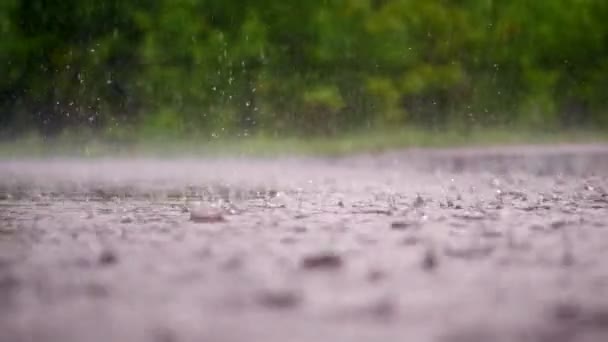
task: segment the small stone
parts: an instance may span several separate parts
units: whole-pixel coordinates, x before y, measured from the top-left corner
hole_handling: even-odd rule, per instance
[[[293,228],[293,231],[296,233],[305,233],[309,230],[304,226],[297,226]]]
[[[366,277],[368,281],[372,282],[374,283],[382,280],[386,278],[387,274],[383,271],[378,269],[373,269],[368,272]]]
[[[17,289],[21,284],[20,280],[18,278],[13,275],[9,273],[5,274],[0,274],[0,295],[2,292],[7,293],[12,290]]]
[[[223,270],[230,271],[237,270],[242,268],[244,263],[243,258],[240,256],[235,255],[222,262],[220,266]]]
[[[154,329],[154,335],[152,341],[155,342],[174,342],[178,341],[178,338],[175,332],[171,329],[164,327],[160,328],[158,328]]]
[[[109,291],[107,287],[101,284],[92,283],[94,284],[92,284],[87,285],[84,289],[85,293],[91,297],[98,298],[104,298],[109,296]]]
[[[573,266],[576,262],[575,258],[571,250],[567,249],[563,251],[561,258],[561,265],[565,267]]]
[[[579,304],[572,303],[567,302],[563,303],[556,304],[553,310],[552,314],[556,320],[563,321],[573,321],[579,319],[582,315],[583,311]]]
[[[257,301],[262,305],[266,307],[278,309],[286,309],[296,307],[301,301],[301,296],[294,291],[286,289],[276,289],[274,290],[265,290],[258,294]]]
[[[417,245],[422,240],[417,236],[407,236],[401,240],[401,244],[406,246],[410,246]]]
[[[568,222],[564,220],[558,220],[551,222],[550,227],[556,230],[562,229],[568,225]]]
[[[297,243],[298,241],[299,240],[294,237],[288,236],[280,239],[280,243],[289,245]]]
[[[132,218],[129,216],[125,216],[121,218],[120,223],[126,224],[131,223],[133,222],[133,218]]]
[[[374,302],[369,304],[369,313],[378,318],[388,319],[396,315],[397,311],[397,307],[396,306],[395,301],[388,298],[382,298]]]
[[[98,260],[98,263],[103,266],[107,266],[115,264],[118,262],[118,258],[116,254],[113,252],[109,250],[105,250],[100,253]]]
[[[537,224],[533,224],[528,228],[532,231],[541,232],[546,232],[547,230],[547,229],[544,225],[536,223]]]
[[[438,259],[435,251],[431,248],[427,248],[425,251],[422,261],[422,267],[424,270],[431,271],[437,268],[438,264]]]
[[[338,255],[331,253],[320,253],[318,254],[310,255],[303,258],[301,262],[301,266],[306,269],[336,269],[340,268],[343,264],[342,258]]]
[[[446,246],[443,253],[447,256],[455,258],[471,260],[478,259],[490,256],[495,250],[495,246],[488,244],[483,244],[479,245],[473,244],[469,244],[459,245],[455,244]]]
[[[407,221],[395,221],[391,223],[390,228],[396,230],[406,230],[404,229],[414,228],[418,226],[418,224],[417,222]]]
[[[482,230],[481,236],[485,238],[500,238],[504,236],[504,234],[502,231],[495,228],[492,228],[484,227],[483,232]]]

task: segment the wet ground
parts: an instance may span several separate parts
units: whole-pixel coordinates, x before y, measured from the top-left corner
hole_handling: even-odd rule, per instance
[[[549,147],[520,147],[491,149],[414,150],[339,158],[213,159],[0,160],[0,341],[282,341],[608,341],[608,145]]]

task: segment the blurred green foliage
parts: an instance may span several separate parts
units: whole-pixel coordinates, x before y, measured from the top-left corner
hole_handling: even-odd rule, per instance
[[[0,9],[0,134],[9,137],[35,131],[47,136],[58,134],[67,129],[85,129],[116,137],[134,134],[167,135],[331,134],[375,125],[445,127],[477,127],[518,124],[528,128],[608,127],[608,0],[497,1],[493,0],[323,0],[294,1],[256,0],[1,0]]]

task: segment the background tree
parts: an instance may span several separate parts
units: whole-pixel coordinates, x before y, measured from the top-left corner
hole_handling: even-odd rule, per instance
[[[413,125],[439,128],[514,125],[544,129],[578,126],[608,127],[608,23],[608,2],[601,0],[508,1],[436,0],[316,0],[296,2],[272,0],[107,0],[4,0],[0,4],[0,134],[10,137],[32,131],[51,137],[66,130],[89,129],[104,135],[207,135],[267,133],[274,134],[329,134],[376,125],[404,126]]]

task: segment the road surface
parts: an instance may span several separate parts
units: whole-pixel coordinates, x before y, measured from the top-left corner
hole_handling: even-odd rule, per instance
[[[415,150],[334,158],[91,159],[25,159],[0,161],[0,341],[130,341],[176,342],[181,341],[350,341],[608,341],[608,146],[602,145],[468,149]]]

